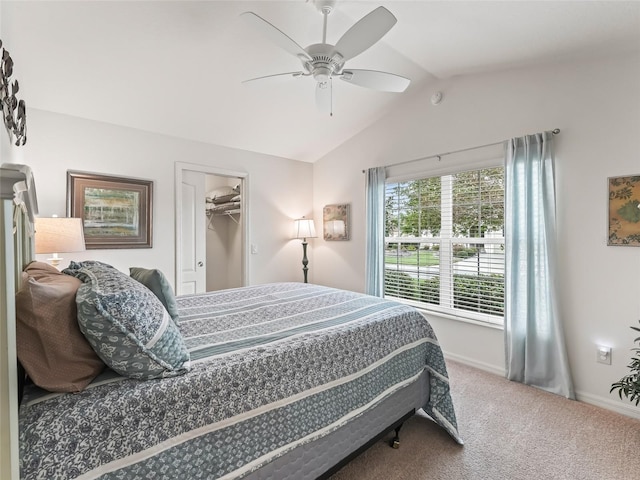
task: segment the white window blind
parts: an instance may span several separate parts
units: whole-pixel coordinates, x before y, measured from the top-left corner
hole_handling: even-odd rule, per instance
[[[387,184],[385,199],[385,296],[398,298],[426,309],[480,321],[502,323],[504,312],[504,167],[496,167],[460,172],[454,174],[415,179]]]

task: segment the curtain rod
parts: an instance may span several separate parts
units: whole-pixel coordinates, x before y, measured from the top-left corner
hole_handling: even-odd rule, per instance
[[[385,168],[389,167],[402,165],[414,162],[428,159],[433,158],[437,158],[441,161],[441,157],[444,156],[456,153],[460,153],[472,150],[498,145],[503,143],[507,140],[502,140],[504,141],[490,143],[488,144],[461,149],[438,154],[431,155],[410,160],[404,161],[389,165],[384,165]],[[560,133],[560,129],[557,128],[552,130],[552,135],[557,135]],[[366,170],[362,170],[362,173],[366,173]]]

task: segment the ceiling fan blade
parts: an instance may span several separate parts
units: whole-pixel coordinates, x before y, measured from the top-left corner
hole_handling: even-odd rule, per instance
[[[354,69],[344,70],[340,78],[345,81],[363,87],[382,91],[393,92],[404,92],[410,83],[410,79],[398,75],[379,71]]]
[[[296,72],[290,72],[268,75],[249,79],[242,81],[242,83],[246,83],[251,82],[258,80],[266,79],[275,77],[284,76],[291,76],[295,78],[306,75],[309,75],[302,71],[298,71]]]
[[[366,50],[382,38],[395,24],[397,20],[393,14],[388,10],[382,6],[377,8],[362,18],[355,24],[343,35],[335,46],[335,50],[340,53],[345,60],[352,58]]]
[[[315,100],[316,98],[316,106],[319,112],[333,116],[332,115],[332,84],[330,80],[324,84],[318,83],[316,85]]]
[[[252,12],[244,12],[240,16],[252,25],[275,44],[299,58],[306,60],[312,60],[311,56],[299,45],[287,35],[270,23]]]

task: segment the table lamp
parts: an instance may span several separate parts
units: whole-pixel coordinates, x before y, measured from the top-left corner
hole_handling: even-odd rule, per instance
[[[85,245],[82,218],[57,217],[52,217],[48,218],[35,218],[35,242],[36,254],[52,254],[52,257],[46,260],[57,269],[60,262],[63,258],[58,256],[59,253],[76,252],[85,251]]]

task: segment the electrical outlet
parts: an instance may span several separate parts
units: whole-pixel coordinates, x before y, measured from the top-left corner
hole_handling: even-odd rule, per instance
[[[597,362],[602,364],[611,365],[611,361],[612,351],[611,347],[599,345],[597,345]]]

